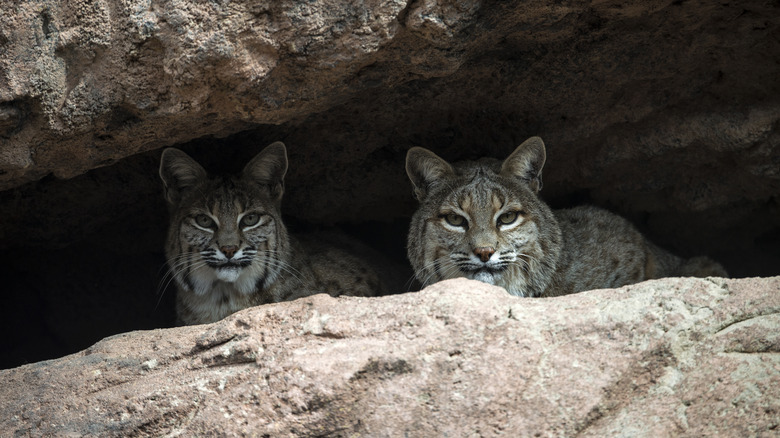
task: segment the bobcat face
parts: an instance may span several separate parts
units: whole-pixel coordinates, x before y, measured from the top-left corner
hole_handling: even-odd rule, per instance
[[[448,278],[462,276],[496,285],[505,285],[520,275],[524,266],[530,263],[529,254],[534,252],[532,248],[525,248],[537,241],[538,231],[535,223],[518,200],[507,199],[500,187],[486,187],[482,186],[461,191],[445,200],[440,207],[439,220],[433,223],[429,230],[434,240],[440,242],[433,250],[434,266],[439,268],[450,267],[449,273],[439,272]]]
[[[407,170],[421,206],[412,218],[408,246],[408,255],[418,279],[424,286],[445,279],[464,277],[503,287],[513,294],[521,296],[537,296],[543,292],[554,268],[560,245],[560,232],[549,208],[537,198],[536,192],[541,188],[541,169],[544,162],[544,148],[540,140],[531,139],[522,145],[503,163],[488,159],[451,165],[431,152],[421,148],[412,148],[407,156]]]
[[[239,177],[210,178],[202,167],[181,151],[169,149],[164,152],[161,167],[161,174],[172,213],[172,218],[166,251],[171,272],[180,287],[203,296],[226,282],[241,294],[250,294],[271,284],[276,278],[283,266],[282,260],[288,249],[289,243],[286,230],[281,220],[280,205],[282,190],[282,178],[286,169],[286,154],[282,146],[278,148],[271,145],[248,164]]]
[[[238,290],[245,294],[255,291],[258,282],[272,281],[278,270],[268,268],[275,266],[273,252],[279,245],[279,231],[277,227],[278,211],[269,211],[268,207],[241,193],[235,193],[231,196],[224,196],[226,191],[224,182],[215,192],[190,207],[180,223],[179,232],[179,240],[182,244],[182,252],[187,254],[189,261],[189,278],[195,292],[201,294],[207,292],[216,281],[233,283]]]

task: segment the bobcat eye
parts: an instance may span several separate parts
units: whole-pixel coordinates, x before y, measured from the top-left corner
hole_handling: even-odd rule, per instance
[[[195,221],[198,226],[205,228],[211,228],[214,224],[213,220],[207,215],[203,214],[200,214],[195,217]]]
[[[462,216],[455,214],[450,213],[452,214],[446,214],[444,217],[447,223],[453,226],[458,227],[464,227],[467,223],[466,219]]]
[[[518,216],[518,213],[514,211],[510,211],[512,212],[508,212],[501,214],[498,218],[498,225],[508,225],[513,223],[517,220]]]
[[[260,216],[259,214],[255,213],[248,213],[242,217],[241,222],[240,220],[241,226],[246,227],[255,225],[259,222]]]

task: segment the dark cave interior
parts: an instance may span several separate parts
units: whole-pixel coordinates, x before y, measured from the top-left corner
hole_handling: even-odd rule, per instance
[[[135,155],[108,167],[96,169],[70,180],[58,180],[51,177],[0,193],[0,203],[5,211],[2,238],[2,274],[4,285],[2,368],[59,357],[85,348],[102,338],[127,331],[173,327],[175,288],[166,282],[163,246],[168,218],[157,173],[160,150]],[[595,203],[624,215],[655,242],[682,255],[707,254],[723,263],[733,277],[771,276],[780,274],[780,227],[778,197],[771,198],[761,206],[751,205],[749,214],[740,216],[727,207],[722,214],[735,216],[729,222],[708,222],[709,214],[669,210],[644,211],[642,198],[633,202],[618,190],[611,194],[604,188],[566,188],[558,173],[551,171],[542,194],[553,208]],[[380,162],[399,169],[379,187],[360,188],[357,200],[373,197],[373,207],[366,210],[344,207],[355,195],[343,186],[354,184],[353,179],[335,180],[338,171],[325,175],[337,195],[321,204],[317,215],[301,208],[310,205],[310,198],[302,196],[308,187],[321,185],[323,176],[292,170],[296,164],[316,162],[321,156],[308,150],[291,153],[287,192],[283,206],[288,227],[293,232],[335,227],[358,238],[404,265],[408,219],[416,205],[402,169],[404,147],[395,147],[371,152],[365,167],[373,170]],[[275,127],[262,127],[225,138],[204,138],[178,146],[200,161],[212,172],[234,172],[265,145],[285,134]],[[463,148],[461,153],[442,147],[457,158],[470,157],[476,151]],[[558,154],[552,146],[547,166],[554,169]],[[332,205],[332,211],[322,211],[321,205]],[[435,142],[432,138],[416,140]]]

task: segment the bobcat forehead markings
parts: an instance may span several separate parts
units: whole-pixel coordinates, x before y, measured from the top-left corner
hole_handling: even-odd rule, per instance
[[[196,162],[182,151],[171,148],[165,150],[161,158],[160,173],[171,218],[166,247],[166,253],[169,271],[177,287],[177,315],[179,323],[194,324],[213,322],[246,307],[291,299],[322,292],[335,296],[343,294],[367,296],[385,292],[384,286],[371,266],[366,263],[360,253],[366,249],[342,236],[318,236],[331,240],[327,244],[310,238],[290,236],[281,218],[281,204],[288,161],[284,143],[276,142],[267,147],[248,163],[239,175],[212,177]]]
[[[718,263],[704,257],[684,260],[659,248],[648,241],[625,219],[601,209],[589,206],[553,211],[537,196],[542,187],[542,171],[546,158],[545,145],[539,137],[532,137],[523,143],[503,162],[486,158],[473,162],[449,163],[424,148],[414,147],[407,152],[406,169],[420,205],[412,219],[408,239],[408,256],[418,280],[425,286],[444,279],[465,277],[504,287],[509,293],[519,296],[552,296],[599,288],[613,287],[670,275],[725,276],[726,272]]]

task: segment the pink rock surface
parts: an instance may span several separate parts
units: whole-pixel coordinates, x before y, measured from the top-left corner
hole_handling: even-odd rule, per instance
[[[733,280],[715,279],[661,279],[613,290],[599,290],[551,299],[525,299],[508,296],[504,290],[469,280],[444,281],[420,292],[377,298],[332,298],[320,295],[292,302],[247,309],[215,324],[121,334],[110,337],[75,355],[0,371],[0,429],[6,435],[59,436],[191,436],[199,435],[316,436],[777,436],[780,414],[780,277]]]

